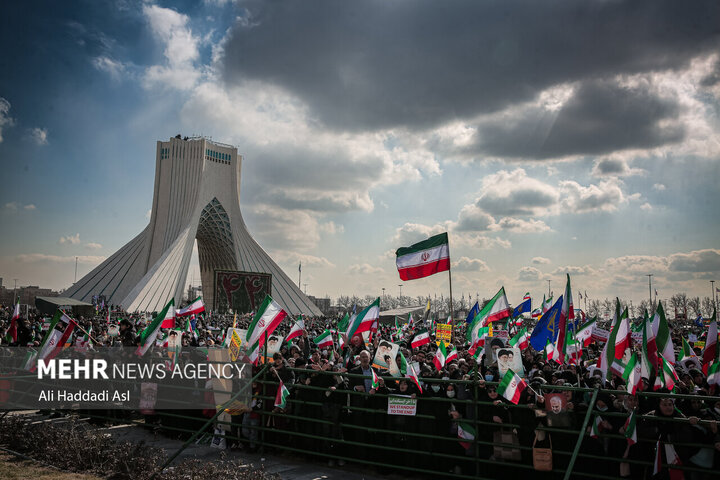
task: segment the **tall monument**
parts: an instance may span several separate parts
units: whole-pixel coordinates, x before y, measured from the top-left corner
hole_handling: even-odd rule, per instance
[[[107,302],[120,305],[127,311],[159,311],[174,296],[177,305],[182,297],[194,243],[197,239],[204,302],[210,309],[222,299],[227,307],[233,290],[247,290],[252,307],[255,303],[251,292],[267,285],[272,297],[290,314],[321,315],[320,311],[256,242],[249,233],[243,220],[239,204],[242,158],[235,147],[212,141],[204,137],[182,138],[178,135],[166,142],[157,141],[155,184],[150,222],[142,232],[70,288],[67,293],[72,298],[88,301],[95,295],[104,295]],[[225,285],[216,285],[217,278],[222,278]],[[222,292],[222,298],[214,297]],[[223,278],[219,272],[226,272]]]

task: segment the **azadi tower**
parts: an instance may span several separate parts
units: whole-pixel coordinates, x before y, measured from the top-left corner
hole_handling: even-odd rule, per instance
[[[227,292],[229,302],[232,290],[242,291],[254,299],[249,301],[254,307],[260,295],[252,285],[270,284],[268,293],[290,314],[321,315],[320,311],[314,304],[251,237],[242,218],[239,202],[242,158],[235,147],[218,143],[204,137],[182,138],[178,136],[166,142],[157,141],[155,182],[151,218],[146,228],[114,254],[71,287],[66,294],[75,299],[90,301],[94,295],[104,295],[108,303],[120,305],[128,312],[161,310],[170,298],[175,298],[177,305],[182,297],[194,243],[197,238],[203,295],[206,306],[211,309],[222,296],[217,292]],[[228,291],[215,284],[218,270],[244,272],[239,275],[231,274],[223,280]]]

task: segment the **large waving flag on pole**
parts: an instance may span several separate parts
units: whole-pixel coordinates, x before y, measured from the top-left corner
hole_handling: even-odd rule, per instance
[[[167,328],[172,329],[176,328],[176,311],[173,303],[167,310],[160,326],[160,328]]]
[[[378,297],[374,302],[360,312],[354,317],[350,319],[346,334],[348,341],[355,335],[370,331],[372,327],[379,318],[380,306],[380,298]]]
[[[177,316],[180,317],[184,316],[197,315],[205,311],[204,304],[201,297],[197,297],[195,300],[185,307],[177,311]]]
[[[37,358],[38,361],[42,360],[46,363],[57,356],[64,348],[70,337],[76,325],[75,321],[59,310],[57,310],[54,316],[49,329],[41,345]],[[59,330],[54,327],[61,321],[67,325],[64,331]],[[33,366],[33,371],[36,369]]]
[[[503,286],[495,296],[485,305],[475,317],[467,330],[466,336],[469,343],[474,343],[478,338],[478,331],[487,325],[492,322],[499,321],[510,317],[512,310],[508,302]]]
[[[670,333],[669,327],[661,301],[659,301],[655,314],[652,321],[652,327],[656,343],[658,355],[660,354],[673,365],[675,364],[675,356],[674,349]]]
[[[423,278],[441,272],[450,270],[449,244],[447,232],[433,236],[426,240],[419,242],[408,247],[402,247],[396,250],[396,263],[401,280],[405,281]]]
[[[304,320],[299,315],[297,322],[293,326],[290,331],[287,335],[285,341],[289,343],[295,338],[302,336],[304,331]]]
[[[268,295],[265,298],[248,328],[246,343],[254,349],[260,349],[264,345],[266,338],[272,334],[277,327],[287,315],[283,308]]]
[[[564,365],[566,353],[566,347],[568,332],[568,326],[572,320],[574,322],[574,311],[569,274],[567,274],[567,282],[561,310],[559,324],[556,346],[559,356],[559,363]]]
[[[173,297],[163,309],[143,331],[140,335],[140,344],[136,351],[137,356],[142,356],[155,344],[157,336],[161,328],[161,326],[171,308],[174,308],[174,299]]]
[[[20,316],[20,309],[19,298],[15,305],[13,315],[11,319],[11,323],[9,328],[7,332],[7,336],[11,339],[11,342],[17,342],[17,322]]]

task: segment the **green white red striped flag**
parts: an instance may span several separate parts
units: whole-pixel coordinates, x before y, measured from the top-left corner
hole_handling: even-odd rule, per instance
[[[265,342],[266,338],[270,336],[281,322],[287,317],[287,312],[267,294],[265,298],[260,306],[249,327],[246,338],[246,344],[254,346],[256,343],[258,349],[262,348]]]
[[[591,432],[590,434],[591,438],[599,438],[600,432],[600,424],[601,424],[603,420],[600,416],[596,416],[591,427]]]
[[[469,343],[474,343],[479,337],[480,329],[492,322],[502,320],[511,316],[513,310],[510,306],[505,293],[504,286],[497,293],[480,311],[473,320],[467,330],[466,337]]]
[[[346,336],[348,340],[352,339],[354,335],[360,334],[365,332],[369,332],[374,324],[379,319],[380,303],[380,298],[378,297],[374,302],[360,312],[354,317],[350,319],[346,332]]]
[[[520,329],[516,335],[507,342],[512,346],[522,349],[527,349],[529,341],[529,336],[527,332],[527,327],[522,327],[524,328]]]
[[[720,387],[720,361],[716,360],[708,369],[707,382],[712,388]]]
[[[446,363],[447,353],[445,343],[441,340],[438,348],[433,359],[433,363],[438,371],[442,369]]]
[[[281,379],[279,384],[278,389],[276,394],[274,406],[282,409],[286,409],[287,405],[287,400],[290,394],[289,390],[285,386]]]
[[[625,423],[624,428],[625,432],[625,436],[629,445],[633,445],[633,444],[637,443],[636,415],[636,412],[633,410],[628,418]]]
[[[634,395],[636,393],[641,381],[641,365],[635,352],[624,369],[623,377],[626,382],[627,393]]]
[[[332,333],[326,329],[325,331],[312,341],[321,349],[326,348],[332,348],[334,344]]]
[[[456,348],[454,344],[449,345],[451,348],[449,352],[447,352],[447,355],[445,361],[446,364],[452,361],[453,360],[457,360],[458,358],[458,353]]]
[[[304,320],[299,315],[297,322],[295,323],[286,337],[285,342],[289,343],[295,338],[302,336],[304,329]]]
[[[419,381],[419,378],[415,370],[412,365],[408,363],[402,352],[399,352],[401,360],[401,364],[400,369],[402,374],[406,377],[412,380],[422,395],[423,391]]]
[[[396,263],[401,280],[405,281],[422,278],[441,272],[450,270],[450,264],[448,234],[446,232],[433,236],[426,240],[419,242],[408,247],[402,247],[396,250]]]
[[[663,386],[669,390],[672,391],[679,379],[675,370],[674,366],[669,363],[662,355],[659,355],[660,367],[655,381],[654,390],[657,390]]]
[[[179,317],[184,316],[197,315],[205,311],[204,303],[199,295],[195,300],[185,307],[178,310],[176,315]]]
[[[476,436],[476,432],[472,425],[468,422],[457,422],[458,437],[460,440],[460,444],[463,448],[467,450],[471,448],[472,442]]]
[[[501,395],[514,404],[518,404],[521,395],[527,385],[523,379],[510,369],[506,373],[497,388],[497,393]]]
[[[174,308],[174,299],[173,297],[163,309],[143,331],[140,335],[140,344],[136,351],[137,356],[142,356],[155,344],[156,338],[161,328],[161,326],[170,308]]]
[[[659,300],[655,314],[651,323],[657,347],[658,354],[662,354],[663,357],[672,364],[675,365],[675,355],[669,327],[662,304]]]
[[[419,329],[414,337],[411,342],[411,348],[416,349],[431,342],[429,332],[425,329]]]
[[[371,388],[376,390],[380,387],[379,379],[374,369],[370,367],[372,373]]]
[[[684,337],[682,337],[682,349],[681,349],[679,361],[682,362],[689,359],[693,358],[697,358],[697,356],[690,345]]]

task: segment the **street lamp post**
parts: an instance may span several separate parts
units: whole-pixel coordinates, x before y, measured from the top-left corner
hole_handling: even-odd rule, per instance
[[[716,291],[714,285],[715,281],[713,280],[710,281],[711,285],[711,298],[712,300],[713,308],[716,309]]]
[[[402,284],[397,285],[399,286],[399,294],[401,300],[402,298]]]

